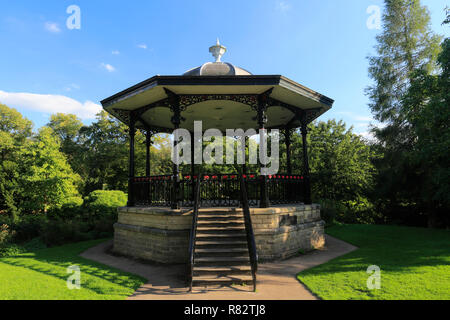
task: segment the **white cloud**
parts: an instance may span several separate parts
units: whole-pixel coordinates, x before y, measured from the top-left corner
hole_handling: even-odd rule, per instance
[[[352,120],[357,121],[367,122],[370,121],[374,121],[373,117],[369,116],[363,116],[356,114],[352,112],[336,112],[336,114],[339,114],[347,116],[351,118]]]
[[[376,139],[372,133],[368,131],[364,131],[366,132],[356,133],[361,136],[365,139],[369,141],[375,141]]]
[[[118,55],[121,53],[117,50],[113,50],[112,53],[114,55]]]
[[[101,63],[101,67],[108,71],[109,72],[114,72],[116,70],[115,67],[112,66],[112,65],[104,63]]]
[[[286,1],[278,1],[277,6],[278,10],[283,11],[281,12],[286,12],[291,9],[291,5]]]
[[[74,114],[83,120],[94,119],[96,114],[102,110],[101,106],[91,101],[86,101],[82,103],[74,99],[61,95],[25,93],[4,92],[0,90],[0,102],[9,106],[19,109],[24,109],[51,114],[58,113]]]
[[[77,84],[73,83],[64,88],[65,91],[69,91],[76,90],[80,89],[80,86]]]
[[[140,44],[136,47],[146,50],[144,49],[147,49],[147,45],[145,44]]]
[[[45,25],[45,29],[50,32],[53,33],[57,33],[61,32],[61,30],[58,24],[53,22],[46,22]]]

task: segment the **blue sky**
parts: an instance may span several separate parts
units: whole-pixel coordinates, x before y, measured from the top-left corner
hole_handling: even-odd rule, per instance
[[[367,28],[366,22],[370,16],[367,12],[368,6],[384,4],[382,0],[330,0],[312,1],[308,0],[198,1],[110,1],[62,0],[30,1],[0,1],[0,38],[2,45],[0,52],[0,101],[14,107],[34,122],[37,128],[47,123],[50,114],[57,112],[75,113],[89,124],[99,107],[99,101],[117,92],[154,75],[177,75],[212,59],[208,49],[218,38],[229,49],[223,60],[244,68],[255,74],[281,74],[336,100],[334,108],[320,118],[324,120],[332,118],[341,119],[355,127],[355,132],[364,134],[371,119],[364,90],[370,83],[367,73],[367,56],[374,53],[375,37],[380,30]],[[436,33],[449,36],[449,27],[440,26],[445,17],[446,0],[423,0],[431,14],[433,28]],[[65,9],[74,4],[81,9],[81,30],[69,30],[65,25],[69,15]]]

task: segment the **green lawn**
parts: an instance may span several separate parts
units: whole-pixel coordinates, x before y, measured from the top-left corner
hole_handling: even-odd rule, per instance
[[[341,239],[359,247],[356,251],[335,259],[325,264],[298,274],[298,279],[303,283],[314,293],[322,299],[397,299],[401,300],[410,299],[450,299],[450,231],[390,226],[362,225],[345,225],[332,227],[326,230],[331,236]],[[369,276],[366,272],[369,265],[378,265],[381,270],[381,289],[369,290],[366,284]]]
[[[67,245],[48,249],[39,250],[32,253],[25,253],[12,257],[0,258],[0,300],[8,300],[17,299],[26,300],[33,299],[44,300],[65,299],[75,300],[80,299],[84,300],[123,299],[130,295],[141,285],[145,283],[145,279],[106,266],[80,257],[79,254],[89,248],[106,240],[96,240]],[[70,276],[67,272],[67,266],[76,265],[80,267],[81,275],[81,289],[68,290],[66,279]]]

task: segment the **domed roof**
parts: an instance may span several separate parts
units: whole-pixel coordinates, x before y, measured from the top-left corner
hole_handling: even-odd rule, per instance
[[[184,76],[232,76],[249,75],[253,75],[245,69],[232,65],[231,63],[221,62],[221,58],[226,51],[226,47],[222,46],[217,38],[217,42],[215,46],[210,47],[209,51],[210,51],[217,61],[213,62],[208,62],[199,67],[194,68],[189,70],[182,75]]]

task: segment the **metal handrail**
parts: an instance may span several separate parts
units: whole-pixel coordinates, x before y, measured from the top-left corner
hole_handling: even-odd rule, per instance
[[[242,173],[240,176],[240,181],[242,201],[242,207],[244,215],[245,227],[247,240],[249,251],[251,265],[252,275],[254,287],[254,291],[256,291],[256,275],[258,267],[258,258],[254,236],[253,228],[251,218],[248,201],[247,192],[244,179]]]
[[[192,218],[192,224],[190,236],[189,251],[189,268],[188,272],[189,276],[189,290],[191,293],[192,289],[193,278],[194,258],[195,246],[196,234],[198,218],[199,205],[200,201],[200,197],[201,175],[198,176],[195,188],[194,204]]]

